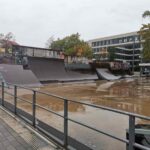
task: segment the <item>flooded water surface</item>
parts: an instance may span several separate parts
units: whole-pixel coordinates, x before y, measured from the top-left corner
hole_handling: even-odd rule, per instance
[[[147,116],[150,116],[150,79],[146,79],[127,79],[114,81],[110,82],[106,81],[102,81],[79,83],[67,83],[61,84],[61,83],[45,85],[39,90],[42,91],[49,92],[66,98],[78,101],[82,101],[88,103],[97,105],[104,106],[135,113]],[[128,127],[128,116],[126,116],[108,111],[102,110],[84,105],[71,102],[69,102],[69,118],[74,119],[81,122],[89,125],[95,128],[106,132],[122,138],[126,138],[126,130]],[[96,150],[125,150],[126,148],[125,144],[101,134],[96,133],[96,132],[81,126],[69,121],[69,135],[74,138],[83,143]],[[56,98],[55,98],[41,94],[37,94],[37,103],[54,111],[58,113],[63,114],[64,106],[62,101]],[[37,110],[37,117],[47,123],[61,131],[63,131],[63,119],[52,114],[39,108]],[[19,101],[18,106],[27,111],[31,113],[31,108],[32,108],[29,104]],[[27,92],[22,92],[21,97],[27,99],[32,99],[32,94]],[[141,120],[136,120],[136,123],[145,123],[145,121]]]

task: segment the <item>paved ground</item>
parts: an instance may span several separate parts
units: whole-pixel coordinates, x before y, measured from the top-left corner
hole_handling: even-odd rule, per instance
[[[49,143],[45,141],[33,132],[27,128],[26,128],[24,123],[20,121],[18,121],[14,118],[13,118],[0,108],[0,150],[32,150],[36,149],[37,150],[56,150],[57,148],[53,143]]]

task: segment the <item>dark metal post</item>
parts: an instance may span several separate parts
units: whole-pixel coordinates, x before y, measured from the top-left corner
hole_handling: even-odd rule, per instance
[[[4,106],[4,82],[2,82],[2,106]]]
[[[68,100],[65,99],[64,102],[64,145],[65,149],[67,149],[68,143]]]
[[[140,78],[142,76],[143,72],[143,67],[141,65],[140,70]],[[140,63],[144,62],[142,60],[143,57],[142,52],[142,51],[140,53]],[[142,48],[142,45],[140,44],[141,45],[140,48]]]
[[[135,59],[135,36],[133,36],[134,43],[133,44],[133,58],[132,62],[133,60],[132,65],[132,71],[134,75],[134,71]]]
[[[33,112],[32,111],[33,123],[32,121],[34,128],[36,125],[36,91],[33,91],[33,97],[32,106],[32,110]]]
[[[129,150],[134,150],[135,136],[135,116],[131,116],[130,114],[129,119]]]
[[[35,50],[33,48],[33,55],[34,57]]]
[[[17,87],[18,86],[14,85],[14,110],[15,116],[17,113]]]

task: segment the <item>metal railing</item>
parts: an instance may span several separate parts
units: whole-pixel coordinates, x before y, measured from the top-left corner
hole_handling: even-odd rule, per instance
[[[129,150],[133,150],[136,148],[138,148],[144,150],[150,150],[150,148],[147,147],[135,142],[135,119],[137,118],[146,120],[150,121],[150,117],[148,117],[141,115],[123,111],[106,107],[82,102],[69,99],[53,94],[36,90],[26,87],[18,85],[14,85],[9,83],[6,85],[13,86],[14,91],[13,94],[6,91],[5,88],[6,88],[5,85],[6,83],[2,82],[1,89],[2,93],[0,94],[2,95],[1,100],[1,105],[5,107],[4,102],[5,104],[5,93],[11,96],[13,96],[14,100],[13,107],[15,115],[18,115],[17,109],[17,104],[18,100],[20,100],[28,103],[32,105],[32,123],[33,127],[37,128],[36,121],[36,109],[39,108],[49,112],[62,118],[63,118],[64,125],[63,138],[63,143],[58,143],[61,144],[65,149],[69,149],[68,138],[69,138],[68,133],[68,121],[70,121],[77,124],[87,128],[94,131],[112,138],[119,141],[127,144],[127,149]],[[129,131],[128,129],[129,138],[127,139],[118,137],[111,134],[95,128],[93,127],[68,117],[68,102],[85,105],[91,107],[108,111],[113,112],[124,115],[129,117]],[[63,102],[64,106],[64,113],[63,115],[56,112],[50,109],[40,105],[36,103],[36,97],[37,93],[40,94],[44,94],[44,95],[53,97],[57,98]],[[22,88],[28,90],[30,90],[32,93],[32,102],[26,99],[19,97],[17,93],[19,87],[19,89]]]

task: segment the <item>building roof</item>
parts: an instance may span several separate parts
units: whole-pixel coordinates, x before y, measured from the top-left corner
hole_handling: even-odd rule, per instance
[[[89,43],[98,41],[107,40],[119,38],[124,37],[135,35],[139,35],[138,34],[137,32],[139,31],[137,31],[133,32],[126,33],[115,35],[104,37],[92,39],[86,42],[88,42]]]
[[[57,49],[51,49],[38,47],[27,46],[21,45],[15,45],[13,46],[25,48],[38,49],[42,50],[55,51],[61,51],[63,50]]]
[[[19,45],[17,42],[13,41],[8,41],[10,44],[15,45]]]

